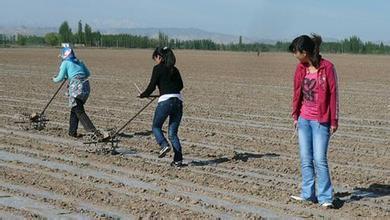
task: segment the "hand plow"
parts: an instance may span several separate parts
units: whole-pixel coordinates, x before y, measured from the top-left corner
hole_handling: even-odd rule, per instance
[[[95,148],[92,148],[87,150],[88,152],[99,153],[103,153],[105,154],[110,153],[113,155],[119,154],[120,153],[115,150],[118,148],[118,143],[120,142],[119,138],[120,134],[127,126],[159,96],[153,96],[155,95],[147,97],[149,98],[149,102],[144,106],[133,116],[122,126],[118,129],[113,129],[106,131],[100,131],[93,133],[89,133],[85,136],[85,140],[83,143],[90,146],[91,144],[95,145]],[[101,145],[101,146],[96,148],[97,145]],[[107,145],[111,145],[112,146],[107,146]]]

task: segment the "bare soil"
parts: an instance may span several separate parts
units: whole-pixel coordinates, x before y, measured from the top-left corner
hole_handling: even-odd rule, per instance
[[[133,219],[141,218],[154,219],[255,219],[272,218],[293,219],[306,218],[323,219],[390,218],[390,95],[390,56],[323,55],[335,63],[339,78],[341,114],[339,131],[331,138],[328,158],[337,202],[336,209],[322,209],[318,204],[302,203],[290,200],[289,195],[298,195],[300,190],[300,172],[297,140],[293,135],[292,120],[290,116],[293,72],[297,61],[288,53],[265,53],[258,56],[254,53],[209,52],[176,50],[177,66],[181,71],[185,86],[183,93],[185,100],[184,115],[179,133],[182,143],[186,166],[180,170],[169,166],[173,154],[163,159],[158,159],[158,148],[151,133],[151,123],[156,103],[148,108],[128,126],[120,137],[119,148],[125,154],[119,155],[88,153],[82,140],[67,137],[69,110],[64,88],[49,107],[46,114],[50,120],[46,128],[41,131],[20,129],[14,122],[16,115],[23,112],[31,113],[41,111],[59,85],[51,82],[58,69],[57,49],[0,49],[0,216],[5,219],[14,218],[50,218]],[[76,53],[90,68],[92,93],[85,107],[87,112],[98,128],[106,129],[119,127],[146,104],[149,100],[138,99],[134,82],[144,89],[147,84],[154,64],[151,58],[152,50],[77,49]],[[81,134],[86,132],[80,127]]]

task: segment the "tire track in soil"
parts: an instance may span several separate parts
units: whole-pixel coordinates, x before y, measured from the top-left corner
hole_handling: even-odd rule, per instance
[[[249,205],[243,205],[232,203],[231,202],[189,192],[181,191],[174,187],[166,186],[167,191],[163,191],[159,186],[137,180],[110,174],[92,169],[82,168],[54,162],[41,160],[22,155],[9,153],[4,151],[2,151],[0,155],[0,161],[18,161],[22,163],[26,163],[32,165],[38,165],[56,170],[65,171],[73,176],[87,178],[91,176],[97,179],[101,179],[125,186],[131,188],[139,188],[148,191],[155,191],[155,193],[172,194],[173,198],[180,196],[187,197],[192,200],[196,201],[200,200],[217,207],[221,206],[226,210],[234,210],[234,212],[243,213],[252,213],[261,216],[271,218],[281,217],[266,209]],[[168,203],[183,208],[188,208],[198,212],[204,212],[202,208],[197,209],[189,206],[188,204],[184,205],[180,203],[173,203],[168,199],[164,199],[157,202]],[[218,213],[208,211],[208,214],[212,214],[213,216],[227,218],[234,218],[234,214],[222,214],[222,212]],[[74,177],[70,181],[82,183]],[[152,195],[147,200],[157,200]],[[108,185],[104,190],[111,190]],[[127,193],[129,192],[121,191],[119,193]],[[32,172],[37,169],[34,169],[29,172]],[[65,177],[56,177],[61,179]],[[136,197],[136,194],[132,195]]]
[[[234,127],[243,127],[241,126],[257,129],[266,129],[275,130],[281,132],[292,131],[290,124],[280,124],[276,127],[270,124],[266,123],[259,122],[255,123],[249,123],[242,120],[236,120],[232,121],[232,120],[221,119],[205,118],[189,116],[183,116],[184,122],[188,120],[198,122],[203,124],[209,124],[216,125],[220,124],[227,125]],[[381,144],[386,144],[390,143],[390,139],[386,138],[379,138],[384,135],[375,135],[376,131],[374,130],[369,136],[365,136],[360,133],[362,132],[339,132],[336,134],[337,136],[349,138],[356,141],[357,139],[361,142],[363,140],[369,143],[374,142]],[[110,108],[110,109],[102,107],[89,106],[88,108],[102,111],[106,111],[110,110],[110,112],[115,111],[123,113],[125,112],[130,113],[120,109],[116,109]],[[67,113],[68,112],[62,111],[54,111],[57,112]],[[146,112],[143,114],[152,114],[152,112]],[[8,105],[13,107],[17,107],[17,105]],[[59,107],[62,109],[63,106],[58,105],[57,107]],[[48,112],[52,112],[55,110],[48,110]],[[134,114],[135,112],[129,112]],[[115,117],[109,117],[112,119]],[[384,133],[390,133],[389,131]],[[11,101],[16,101],[14,100],[8,100]],[[38,111],[40,109],[37,107]],[[102,115],[98,117],[103,117]]]
[[[246,206],[241,206],[243,205],[237,207],[241,208],[239,209],[244,209],[245,210],[246,209],[254,211],[254,209],[253,208],[249,209],[244,207]],[[200,199],[204,201],[204,198],[201,197]],[[228,206],[232,208],[231,205],[227,204],[224,205],[230,205]],[[207,200],[205,200],[208,201],[209,203],[213,201]],[[256,210],[260,208],[258,207],[256,207]],[[229,192],[224,193],[227,194],[229,194]],[[245,198],[246,196],[243,197],[243,196],[240,197]],[[256,200],[258,201],[258,197]]]
[[[282,144],[282,146],[288,146],[292,145],[295,146],[295,144],[290,141],[284,140],[284,141],[277,138],[268,137],[257,137],[249,135],[241,135],[236,133],[232,133],[216,131],[211,130],[210,132],[214,134],[218,134],[222,136],[235,137],[242,138],[248,140],[252,142],[256,140],[260,141],[261,144],[266,143],[274,145],[273,144],[279,140],[279,144]],[[387,150],[381,151],[378,148],[376,152],[369,151],[373,148],[366,146],[369,144],[364,143],[364,148],[360,147],[356,149],[356,146],[348,146],[348,144],[342,144],[345,146],[338,146],[336,150],[341,150],[345,151],[349,153],[355,154],[358,156],[362,155],[362,154],[367,156],[378,157],[378,155],[385,156],[388,152]],[[183,130],[189,131],[195,133],[192,135],[199,134],[205,133],[205,129],[198,129],[190,127],[183,126]],[[50,125],[54,125],[66,127],[66,124],[58,122],[52,120],[49,124],[48,129],[53,129],[54,127],[50,128]],[[235,145],[229,144],[218,143],[219,146],[223,146],[226,149],[234,149],[238,148]],[[133,123],[145,126],[149,126],[149,123],[143,122],[145,121],[134,120]],[[4,117],[7,118],[12,119],[15,117],[10,115],[4,114],[0,114],[0,117]],[[334,144],[339,144],[343,140],[331,139]],[[100,116],[99,119],[112,119],[112,117]],[[209,132],[206,132],[205,136],[202,136],[201,139],[208,136]],[[198,142],[197,146],[206,146],[203,144]],[[183,134],[183,140],[185,140],[186,133]],[[191,144],[192,146],[194,142],[186,142]],[[245,144],[244,142],[240,144]],[[210,149],[215,149],[214,147]],[[99,125],[98,123],[95,124]]]
[[[290,139],[286,137],[284,141],[279,138],[273,138],[268,136],[264,137],[258,137],[251,135],[252,136],[246,135],[242,135],[235,133],[229,133],[212,130],[211,130],[207,132],[209,132],[226,136],[230,136],[241,137],[252,141],[256,139],[261,141],[266,140],[270,140],[281,143],[285,145],[291,145],[291,140],[287,141],[286,140],[286,139]],[[199,130],[201,129],[195,129],[191,127],[188,127],[184,125],[183,128],[189,130],[191,130],[197,132],[202,132],[202,130],[204,134],[205,129]],[[373,148],[367,146],[367,147],[360,149],[360,150],[364,151],[365,154],[369,155],[371,151],[369,151]],[[346,144],[340,144],[337,149],[343,149],[349,152],[351,148],[352,147],[346,146],[344,147],[342,146]],[[99,116],[98,119],[116,119],[113,117]],[[147,124],[147,125],[149,124],[142,121],[136,120],[135,119],[134,123]],[[336,143],[340,143],[344,140],[337,140],[337,138],[332,140],[332,142]],[[7,117],[7,115],[1,114],[1,116]],[[63,111],[61,112],[65,114],[68,112]],[[381,155],[386,152],[380,152]],[[352,153],[354,153],[356,149],[354,149]],[[121,119],[117,117],[118,121]],[[372,152],[376,154],[379,152]],[[57,111],[56,110],[57,113],[62,111]],[[356,142],[359,143],[361,142]]]
[[[275,149],[271,151],[278,153],[282,156],[285,156],[291,159],[291,153],[284,153],[283,150],[275,150]],[[237,147],[233,145],[232,147],[229,147],[229,145],[218,143],[219,146],[223,146],[224,148],[219,150],[234,149],[237,149]],[[205,147],[206,145],[209,149],[213,149],[218,150],[214,146],[214,148],[209,144],[195,143],[196,146],[200,146]],[[354,150],[357,155],[357,156],[364,155],[370,155],[367,150],[362,150],[362,152],[361,153],[357,152]],[[359,164],[362,162],[358,163],[352,164],[351,168],[355,168],[366,169]],[[51,124],[56,124],[59,126],[66,127],[66,124],[62,123],[54,122],[52,120]],[[371,167],[366,164],[366,168],[371,170],[372,171],[376,171],[376,165]],[[255,138],[251,136],[251,140],[257,139],[263,141],[264,141],[264,138]],[[293,154],[294,156],[292,157],[294,161],[297,158],[294,150]],[[336,163],[335,165],[345,166],[345,164],[340,164]],[[273,139],[273,141],[269,142],[267,142],[272,144],[274,140],[275,141],[277,141],[277,139]],[[194,146],[194,142],[191,142],[190,147]],[[351,149],[348,147],[344,147],[344,151],[345,150]],[[378,156],[378,155],[376,154],[371,156],[375,158]],[[342,149],[342,147],[338,147],[338,149]],[[187,143],[185,140],[183,143]],[[292,145],[289,142],[288,145]],[[142,124],[148,124],[146,123],[142,122],[144,123]]]
[[[236,134],[237,133],[228,133],[211,130],[206,132],[206,136],[208,132],[216,134],[220,134],[223,136],[228,136],[241,137],[247,139],[251,141],[258,140],[262,143],[264,142],[272,145],[277,142],[284,145],[289,146],[295,146],[295,144],[290,142],[292,141],[290,140],[283,141],[279,138],[273,138],[268,136],[266,137],[260,137]],[[332,150],[343,151],[354,154],[358,157],[361,156],[371,156],[377,158],[379,153],[384,158],[389,158],[385,156],[389,152],[386,147],[383,152],[378,149],[378,152],[373,152],[370,154],[372,148],[368,146],[364,148],[359,148],[347,146],[343,147],[344,146],[338,146],[331,149]],[[195,134],[195,137],[199,131],[203,131],[206,129],[199,129],[189,128],[184,125],[183,128],[188,130],[186,131],[195,132],[190,134],[193,139]],[[218,145],[226,147],[230,145],[227,149],[236,148],[238,147],[230,144],[226,144],[218,143]],[[335,144],[340,144],[344,140],[339,140],[332,138],[331,142]],[[50,123],[62,126],[67,126],[63,123],[55,122],[51,121]],[[142,121],[135,120],[134,123],[149,125],[149,124]],[[292,153],[283,153],[283,151],[275,151],[278,153],[284,155],[290,156]],[[99,119],[113,119],[113,117],[100,116]],[[13,117],[5,114],[0,114],[0,117]],[[199,143],[195,143],[196,146],[206,146],[205,144]],[[194,145],[194,143],[191,143],[190,146]],[[64,110],[63,113],[67,113]],[[185,140],[183,143],[187,143]],[[213,146],[210,143],[209,146]],[[288,137],[284,139],[289,139]],[[351,148],[353,150],[351,153]],[[363,145],[363,143],[360,144]],[[378,146],[375,147],[378,148]]]
[[[55,200],[57,204],[71,204],[74,211],[68,210],[62,212],[59,216],[69,217],[73,217],[70,214],[74,215],[78,213],[87,213],[94,217],[108,217],[116,219],[123,219],[127,217],[135,218],[135,216],[131,216],[130,214],[126,214],[116,211],[109,210],[105,207],[97,206],[88,202],[79,200],[78,198],[67,195],[66,197],[53,192],[39,189],[37,187],[33,187],[29,185],[25,185],[13,184],[2,181],[0,181],[0,187],[5,191],[10,192],[14,194],[21,194],[25,197],[34,197],[30,199],[44,201],[47,203],[54,203]],[[5,167],[4,164],[0,163],[0,167],[1,166]],[[51,216],[43,216],[49,218]],[[75,217],[80,218],[80,215]],[[88,216],[84,215],[83,218]],[[66,205],[69,207],[71,205]]]
[[[321,212],[317,210],[312,210],[308,215],[307,213],[308,211],[302,208],[298,208],[300,207],[295,205],[292,209],[290,207],[290,210],[296,211],[294,212],[300,211],[301,215],[304,215],[301,213],[306,213],[305,216],[310,215],[321,215]],[[260,208],[264,212],[265,209],[259,207],[253,208],[248,208],[248,205],[240,205],[234,204],[234,207],[241,209],[243,209],[248,212],[258,212]],[[248,196],[240,196],[241,199],[250,200],[253,202],[259,203],[259,199],[256,197],[250,198],[252,199],[248,199]],[[199,195],[195,196],[198,197],[198,201],[203,201],[209,204],[211,203],[212,205],[212,200],[206,199],[204,199],[204,196],[200,196]],[[230,209],[234,209],[230,202],[224,202],[222,201],[222,205],[230,207]],[[263,212],[263,217],[266,217],[275,216],[270,214],[266,215],[265,216]],[[180,194],[186,196],[189,194],[187,193],[182,193]],[[215,199],[215,201],[219,201],[221,204],[221,200]],[[172,190],[173,189],[168,189],[168,191]],[[198,190],[196,194],[199,194]],[[231,219],[231,216],[229,216],[229,219]],[[277,204],[278,203],[274,203],[274,205]],[[29,171],[32,172],[33,170]],[[229,193],[231,192],[226,192]],[[212,207],[214,206],[213,204]],[[296,219],[298,218],[293,218]]]
[[[20,210],[9,207],[4,207],[0,206],[0,218],[3,219],[21,220],[27,219],[28,215],[24,215],[23,217]]]
[[[47,180],[42,187],[47,187],[47,184],[52,184],[48,186],[57,191],[56,187],[60,187],[61,184],[53,185],[52,182],[64,181],[68,184],[75,188],[82,185],[89,185],[93,188],[87,190],[86,192],[92,192],[92,196],[100,192],[100,194],[106,194],[109,196],[103,195],[104,199],[99,197],[98,201],[106,207],[112,205],[116,207],[120,207],[120,204],[126,204],[125,208],[128,212],[128,208],[142,210],[137,212],[140,217],[145,217],[150,213],[161,211],[161,207],[165,206],[164,211],[183,213],[189,211],[186,217],[196,217],[196,216],[204,218],[213,216],[227,219],[231,218],[236,220],[235,216],[213,210],[201,208],[191,205],[185,205],[180,202],[178,202],[173,199],[169,200],[166,198],[160,198],[155,193],[146,191],[132,192],[132,187],[110,181],[103,181],[100,179],[89,176],[88,175],[87,180],[82,180],[76,175],[61,174],[55,170],[55,172],[49,171],[43,171],[49,168],[45,166],[40,166],[40,171],[34,168],[34,162],[29,162],[29,166],[13,165],[3,162],[1,165],[13,170],[13,173],[21,172],[21,177],[30,174],[30,173],[40,175],[41,179],[44,175]],[[143,213],[142,207],[148,207],[152,210]],[[13,181],[26,181],[19,178],[14,178]],[[71,193],[64,191],[63,194],[67,196]],[[132,215],[126,214],[127,218]],[[166,217],[169,217],[166,212]],[[36,182],[35,185],[39,185]]]
[[[8,98],[3,96],[2,99],[6,101],[13,101],[17,102],[18,101],[20,102],[25,101],[30,103],[32,102],[37,103],[44,104],[44,101],[36,99],[35,100],[27,99],[23,99],[15,100],[17,99]],[[368,126],[364,126],[364,128],[368,128],[381,129],[390,130],[390,128],[386,127],[381,127],[375,126],[377,127]],[[113,108],[103,108],[103,110],[108,111],[108,110],[113,111],[124,111]],[[286,125],[284,124],[277,125],[283,127],[290,128],[290,124],[288,121],[287,127],[282,125]],[[96,106],[91,106],[91,108],[97,110],[102,110],[101,106],[96,109]],[[58,103],[55,105],[58,107],[63,107],[63,103],[62,105]],[[245,121],[250,124],[253,124],[250,122],[254,120],[252,119],[248,121]],[[374,135],[376,133],[374,132],[370,135]],[[376,135],[377,137],[381,137],[380,135]],[[356,127],[356,125],[354,126],[348,126],[351,127]],[[107,104],[105,101],[104,104]],[[119,104],[123,104],[123,101],[122,103]],[[269,128],[269,124],[268,127],[266,128]],[[240,120],[243,121],[245,120]],[[273,124],[275,124],[274,122]],[[226,115],[226,112],[225,113]]]
[[[55,219],[63,217],[64,218],[69,218],[78,219],[85,218],[88,216],[77,214],[78,213],[73,214],[68,210],[60,209],[62,208],[57,208],[49,204],[42,203],[38,201],[31,199],[27,198],[24,196],[19,196],[13,195],[3,191],[0,188],[0,206],[13,208],[15,210],[19,210],[25,213],[25,215],[33,216],[34,218],[43,219],[41,218]]]
[[[282,178],[276,177],[272,177],[275,173],[268,172],[268,175],[263,175],[262,172],[253,172],[253,170],[242,172],[238,170],[230,171],[229,167],[214,167],[205,171],[196,171],[196,173],[203,174],[207,174],[211,171],[214,175],[223,179],[232,179],[242,181],[246,184],[250,183],[254,184],[258,184],[260,180],[262,186],[269,186],[271,185],[276,187],[278,191],[288,191],[290,187],[297,187],[298,182],[297,178],[290,178],[286,175]],[[131,173],[126,169],[111,164],[109,167],[103,166],[100,163],[88,162],[90,168],[92,166],[96,169],[105,169],[108,173],[111,168],[115,168],[117,174],[119,172],[129,175],[129,174],[138,176],[145,176],[150,179],[155,179],[167,181],[174,185],[176,181],[160,177],[156,177],[155,175],[146,175],[148,174],[132,171]],[[27,152],[35,155],[39,155],[41,160],[45,160],[48,158],[54,158],[61,161],[70,161],[72,165],[77,164],[80,166],[84,163],[73,157],[60,157],[53,155],[44,154],[30,150]],[[180,184],[184,184],[186,186],[194,188],[202,188],[203,191],[216,192],[223,194],[225,197],[232,192],[225,192],[214,189],[207,189],[207,187],[202,187],[195,185],[190,182],[186,182],[180,179]],[[160,160],[156,160],[152,155],[139,153],[136,155],[157,165],[163,165]],[[355,203],[367,205],[367,206],[385,209],[386,207],[369,202],[361,201]],[[343,192],[349,191],[347,189],[335,186],[336,191]],[[234,197],[241,198],[242,201],[243,195],[233,193]],[[259,197],[254,197],[250,200],[260,202]],[[270,204],[269,201],[264,200],[263,203]],[[26,154],[22,151],[18,151],[17,153]],[[194,158],[188,158],[191,160],[197,160]],[[247,194],[244,198],[248,199]],[[271,204],[275,206],[275,202]],[[281,182],[285,185],[280,185]],[[198,160],[202,160],[200,157]],[[295,206],[294,209],[298,209]],[[222,175],[218,173],[223,173]],[[197,190],[198,193],[201,192]],[[390,199],[389,195],[388,199]]]
[[[230,119],[218,118],[209,118],[193,116],[184,116],[183,119],[188,119],[197,120],[203,123],[204,122],[213,124],[224,123],[233,125],[246,126],[250,127],[270,129],[285,130],[291,130],[291,121],[285,120],[285,123],[272,123],[272,125],[268,124],[270,123],[253,122],[253,119],[248,120],[246,119],[236,119],[228,118]],[[27,99],[20,98],[16,99],[11,97],[0,96],[0,100],[4,101],[22,103],[27,105],[36,104],[43,106],[46,102],[42,100],[36,99]],[[109,107],[100,107],[96,105],[88,105],[89,110],[94,110],[98,112],[104,111],[125,113],[129,114],[133,114],[137,111],[132,110],[128,111],[121,109]],[[383,127],[362,125],[362,127],[355,125],[350,125],[346,124],[350,127],[369,128],[381,130],[390,130],[390,128],[383,125]],[[365,138],[372,138],[372,140],[384,140],[378,137],[384,136],[382,135],[376,135],[374,130],[371,135]],[[61,102],[55,102],[50,105],[60,108],[58,109],[62,109],[66,106]],[[357,135],[361,136],[361,132],[356,132],[348,134],[355,138]],[[146,110],[145,113],[150,114],[154,112],[151,110]],[[136,107],[141,108],[142,104]],[[263,116],[264,119],[269,116]],[[11,107],[19,107],[14,105]],[[274,118],[276,116],[270,116]],[[54,111],[53,109],[49,111]],[[225,114],[227,112],[222,112]],[[282,117],[277,117],[280,119]],[[390,121],[388,123],[390,126]],[[106,104],[108,103],[102,102]]]

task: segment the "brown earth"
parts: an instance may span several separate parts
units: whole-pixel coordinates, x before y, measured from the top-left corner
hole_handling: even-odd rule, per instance
[[[299,194],[300,176],[298,148],[293,132],[290,111],[292,76],[297,61],[288,53],[267,53],[263,54],[195,51],[176,51],[177,66],[181,71],[185,86],[183,93],[185,100],[184,116],[179,134],[182,141],[185,162],[190,165],[179,170],[169,166],[172,156],[162,159],[157,158],[158,148],[150,131],[155,102],[132,122],[121,136],[119,146],[126,153],[122,155],[107,155],[86,152],[81,140],[67,137],[69,111],[63,89],[47,110],[46,114],[50,121],[45,129],[41,131],[20,129],[14,122],[16,114],[24,112],[31,113],[41,111],[58,86],[50,81],[58,70],[57,49],[0,49],[0,122],[0,216],[5,219],[12,218],[88,218],[109,219],[114,218],[217,219],[306,218],[325,219],[390,218],[390,75],[390,56],[324,55],[335,63],[339,78],[341,110],[340,129],[330,140],[329,161],[337,202],[337,209],[325,210],[317,204],[302,204],[291,200],[288,196]],[[85,61],[92,73],[91,82],[92,92],[85,109],[98,127],[106,129],[120,126],[149,101],[136,98],[137,92],[133,82],[145,88],[150,77],[153,64],[150,50],[78,49],[76,54]]]

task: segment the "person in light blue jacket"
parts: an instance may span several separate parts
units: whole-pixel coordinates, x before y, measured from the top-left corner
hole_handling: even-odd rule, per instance
[[[61,55],[62,61],[59,72],[56,77],[53,78],[53,82],[58,83],[64,80],[68,80],[68,86],[69,106],[71,109],[69,125],[69,130],[68,135],[74,137],[82,137],[77,133],[78,125],[79,120],[87,132],[92,132],[100,136],[100,132],[96,129],[94,125],[86,113],[84,109],[84,105],[89,97],[90,91],[90,85],[88,79],[90,72],[84,63],[80,60],[76,58],[75,54],[73,49],[69,47],[65,47],[61,49]]]

